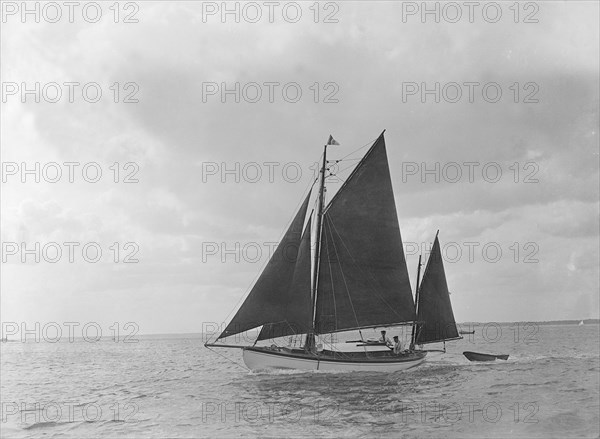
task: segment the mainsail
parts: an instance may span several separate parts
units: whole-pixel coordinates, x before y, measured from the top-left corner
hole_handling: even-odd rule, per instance
[[[310,196],[309,192],[280,243],[244,302],[231,321],[218,338],[219,339],[270,323],[283,322],[286,318],[291,326],[304,328],[310,324],[311,317],[307,317],[299,310],[293,314],[287,311],[289,302],[295,303],[300,309],[305,305],[310,311],[310,286],[307,294],[297,294],[298,297],[290,298],[290,294],[296,295],[296,289],[293,285],[294,276],[302,271],[298,266],[305,263],[299,264],[300,260],[298,256],[300,248],[302,231]],[[298,281],[305,281],[299,277]],[[310,283],[310,270],[308,283]]]
[[[436,233],[436,235],[432,250],[428,260],[418,293],[417,308],[417,327],[416,344],[423,344],[456,339],[460,338],[458,332],[450,300],[438,237]]]
[[[392,325],[414,320],[414,305],[399,227],[385,145],[385,141],[382,133],[330,202],[323,215],[321,251],[319,264],[315,322],[315,332],[320,334],[368,327]]]

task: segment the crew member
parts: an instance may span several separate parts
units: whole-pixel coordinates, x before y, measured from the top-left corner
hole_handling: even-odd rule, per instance
[[[381,331],[381,336],[379,340],[381,343],[385,343],[388,347],[393,347],[393,345],[391,341],[386,335],[386,331],[384,330]]]
[[[399,355],[403,350],[403,346],[401,341],[400,341],[398,336],[395,336],[393,337],[394,341],[394,346],[393,350],[394,354]]]

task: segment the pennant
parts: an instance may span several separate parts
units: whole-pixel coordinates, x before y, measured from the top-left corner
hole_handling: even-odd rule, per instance
[[[331,136],[333,135],[330,135],[327,143],[328,147],[330,145],[339,145],[339,143]]]

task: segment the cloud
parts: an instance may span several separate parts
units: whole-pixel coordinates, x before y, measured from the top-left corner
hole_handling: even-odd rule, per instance
[[[17,163],[58,162],[98,163],[104,173],[100,183],[88,183],[79,176],[74,183],[22,182],[14,175],[2,187],[2,240],[98,240],[106,250],[113,242],[139,244],[139,264],[9,264],[2,274],[3,315],[51,320],[55,315],[132,318],[144,323],[143,332],[195,331],[198,321],[226,315],[259,272],[266,255],[255,263],[203,259],[202,246],[208,242],[227,245],[276,242],[313,180],[324,141],[331,133],[342,145],[328,150],[330,159],[340,159],[372,141],[384,128],[403,241],[429,243],[438,227],[444,243],[498,242],[504,252],[499,263],[459,261],[447,267],[457,318],[464,320],[499,320],[571,318],[597,302],[598,290],[598,138],[598,4],[592,3],[540,3],[539,23],[514,23],[509,14],[500,22],[421,23],[418,16],[402,23],[402,3],[385,2],[376,4],[340,3],[339,24],[315,23],[308,8],[300,23],[222,23],[217,19],[203,22],[200,3],[141,4],[138,24],[112,23],[41,24],[12,22],[3,27],[4,82],[97,82],[104,92],[101,102],[20,103],[18,97],[2,105],[3,160]],[[464,97],[459,103],[421,101],[421,96],[403,96],[403,83],[431,86],[459,83]],[[256,81],[264,95],[258,103],[222,101],[220,95],[204,95],[207,81],[232,88]],[[484,83],[499,83],[503,93],[500,103],[488,103],[480,93]],[[287,102],[280,92],[287,83],[297,83],[303,91],[298,103]],[[137,103],[123,103],[126,82],[138,84]],[[539,263],[523,264],[529,242],[538,245]],[[365,148],[340,163],[345,179]],[[480,82],[473,103],[467,101],[467,81]],[[482,169],[497,165],[503,173],[494,183]],[[266,82],[278,82],[273,104],[268,101]],[[302,170],[297,181],[282,173],[286,165]],[[454,183],[449,173],[457,163],[463,175]],[[260,169],[262,176],[254,183],[244,171]],[[406,257],[414,280],[417,254]],[[509,246],[519,243],[518,264]],[[533,92],[539,103],[522,103]],[[565,294],[574,290],[579,298],[573,303]],[[128,184],[122,181],[131,174],[140,182]],[[467,163],[476,163],[472,181]],[[340,186],[331,183],[328,198]],[[417,173],[409,173],[407,166],[417,165]],[[339,103],[323,102],[328,95]],[[524,305],[515,311],[515,300]]]

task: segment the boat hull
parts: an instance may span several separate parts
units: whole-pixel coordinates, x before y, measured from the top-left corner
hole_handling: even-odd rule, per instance
[[[283,369],[310,371],[355,371],[378,372],[393,372],[406,370],[417,366],[425,360],[426,352],[416,352],[395,357],[390,356],[378,358],[335,358],[322,354],[315,356],[296,354],[290,352],[274,351],[258,348],[245,348],[243,352],[243,361],[250,370]]]

